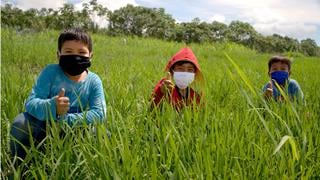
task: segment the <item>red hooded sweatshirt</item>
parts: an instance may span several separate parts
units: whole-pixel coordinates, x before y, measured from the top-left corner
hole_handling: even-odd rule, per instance
[[[190,62],[195,65],[196,69],[195,74],[195,80],[200,79],[202,78],[202,74],[197,59],[194,54],[190,48],[186,47],[187,48],[183,48],[178,52],[171,58],[166,66],[165,71],[165,72],[169,72],[172,66],[176,63],[182,61],[186,61]],[[192,88],[188,87],[187,95],[185,99],[182,97],[177,86],[175,86],[173,90],[168,99],[171,104],[177,109],[181,109],[182,107],[186,105],[187,106],[194,103],[200,104],[200,102],[201,98],[199,94],[195,92]],[[165,98],[165,93],[164,95],[161,91],[161,86],[163,82],[167,78],[162,78],[156,85],[154,89],[152,94],[153,100],[154,105],[158,106]]]

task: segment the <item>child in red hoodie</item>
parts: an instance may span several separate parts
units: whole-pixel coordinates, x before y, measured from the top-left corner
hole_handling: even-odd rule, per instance
[[[169,102],[172,106],[179,110],[183,107],[195,104],[199,105],[201,101],[201,95],[194,91],[190,86],[194,81],[202,81],[202,74],[197,59],[194,54],[190,48],[186,47],[187,48],[183,48],[172,57],[169,61],[165,69],[167,73],[167,77],[161,79],[156,85],[153,91],[152,96],[152,107],[158,107],[164,100]]]

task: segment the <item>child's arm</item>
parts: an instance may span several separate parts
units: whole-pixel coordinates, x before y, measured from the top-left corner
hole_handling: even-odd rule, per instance
[[[265,99],[268,100],[270,100],[273,96],[273,89],[271,81],[264,87],[264,89],[263,90]]]
[[[303,91],[302,91],[300,86],[298,84],[298,98],[302,101],[300,102],[304,102],[304,96]]]
[[[300,86],[297,81],[293,80],[291,80],[292,85],[293,89],[293,92],[290,88],[291,94],[292,96],[291,97],[294,101],[303,102],[304,102],[304,95],[302,91]]]
[[[31,115],[37,119],[43,121],[51,119],[56,119],[56,100],[57,96],[53,97],[50,98],[49,96],[51,85],[51,81],[50,77],[52,77],[52,73],[50,69],[50,68],[47,67],[41,72],[32,89],[31,93],[28,98],[25,104],[26,111]]]
[[[87,124],[91,124],[97,122],[101,122],[105,120],[107,115],[106,114],[106,103],[103,88],[102,83],[99,77],[97,77],[92,83],[91,90],[90,88],[89,106],[88,110],[83,110],[83,112],[79,113],[68,113],[63,117],[62,117],[69,125],[77,124],[77,120],[78,121],[84,120]]]
[[[163,80],[162,80],[158,82],[154,89],[152,93],[152,107],[155,106],[157,106],[160,102],[164,96],[164,92],[163,94],[161,90],[161,85]]]
[[[161,101],[165,95],[170,96],[174,88],[174,85],[171,76],[170,72],[168,72],[167,75],[167,77],[160,80],[157,84],[153,91],[152,96],[152,105],[158,105]]]

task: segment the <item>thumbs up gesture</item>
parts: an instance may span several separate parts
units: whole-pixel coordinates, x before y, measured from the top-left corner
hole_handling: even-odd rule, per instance
[[[56,110],[57,115],[62,115],[66,114],[69,109],[70,104],[69,102],[69,98],[67,97],[65,97],[65,89],[63,88],[62,87],[59,93],[56,97],[57,97],[56,100]]]
[[[172,73],[168,72],[167,73],[166,79],[162,82],[161,87],[161,92],[165,94],[169,93],[170,95],[174,87],[174,84],[172,80],[171,74]]]
[[[271,99],[273,95],[273,91],[272,82],[270,81],[267,86],[267,88],[264,95],[266,99]]]

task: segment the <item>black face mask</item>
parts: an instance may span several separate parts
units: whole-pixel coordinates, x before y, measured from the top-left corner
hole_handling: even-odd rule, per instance
[[[63,71],[72,76],[80,75],[83,72],[89,67],[91,66],[90,58],[88,57],[77,55],[60,55],[59,64]]]

